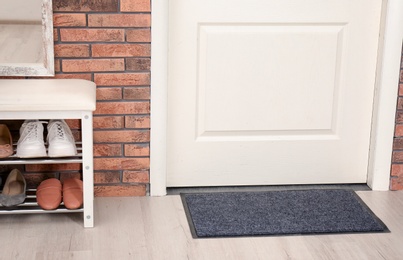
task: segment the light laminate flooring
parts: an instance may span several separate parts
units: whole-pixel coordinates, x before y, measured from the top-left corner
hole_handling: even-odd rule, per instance
[[[359,195],[375,213],[390,228],[391,233],[351,234],[295,236],[193,239],[190,233],[180,197],[176,195],[161,197],[95,198],[95,227],[84,229],[82,222],[82,213],[58,214],[0,215],[0,259],[8,260],[15,259],[47,259],[51,260],[82,259],[88,260],[161,259],[175,260],[188,259],[249,259],[353,259],[357,260],[366,259],[403,259],[403,192],[356,191]]]

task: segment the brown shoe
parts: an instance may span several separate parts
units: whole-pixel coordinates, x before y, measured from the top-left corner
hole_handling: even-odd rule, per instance
[[[11,156],[13,153],[13,148],[12,137],[10,132],[8,128],[5,124],[0,124],[0,158],[3,158]]]
[[[52,210],[58,208],[62,200],[62,187],[61,183],[58,179],[54,178],[51,178],[46,180],[41,182],[41,183],[38,187],[36,192],[37,202],[39,206],[43,209],[48,210]]]
[[[69,179],[64,180],[63,187],[63,201],[66,208],[71,209],[76,209],[80,208],[83,204],[83,183],[80,179],[71,178]]]
[[[14,206],[23,203],[26,197],[26,182],[24,177],[22,173],[17,169],[13,169],[8,176],[4,185],[3,190],[0,195],[0,204],[3,206],[9,207],[10,206]]]

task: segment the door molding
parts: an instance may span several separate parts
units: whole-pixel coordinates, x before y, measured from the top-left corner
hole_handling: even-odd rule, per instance
[[[369,160],[367,184],[374,190],[389,190],[391,161],[397,97],[397,91],[399,79],[403,34],[403,0],[385,0],[383,5],[382,16],[383,23],[380,38],[376,84],[375,89]],[[151,117],[150,150],[150,196],[161,196],[166,195],[166,190],[167,124],[168,80],[168,43],[169,9],[169,0],[152,0],[152,34],[151,51],[152,55],[151,64]]]
[[[375,90],[373,116],[372,120],[371,139],[367,184],[374,190],[389,190],[390,182],[391,159],[393,147],[393,143],[397,97],[402,49],[403,31],[403,1],[399,0],[385,0],[383,6],[383,29],[380,35],[380,42],[376,83]]]

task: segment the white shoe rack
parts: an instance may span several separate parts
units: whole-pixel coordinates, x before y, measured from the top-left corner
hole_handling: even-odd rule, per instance
[[[83,207],[76,210],[70,210],[65,208],[62,203],[59,208],[52,210],[43,210],[36,204],[35,190],[26,190],[27,197],[24,203],[17,206],[8,208],[4,207],[0,207],[0,214],[23,214],[46,213],[68,213],[83,212],[83,221],[84,227],[94,227],[94,213],[93,202],[94,198],[93,163],[93,140],[92,113],[95,109],[96,98],[95,97],[96,85],[92,82],[81,80],[69,80],[59,79],[39,80],[35,79],[33,80],[0,80],[0,120],[16,120],[37,119],[41,120],[60,119],[80,119],[81,123],[81,142],[77,143],[78,155],[73,157],[57,158],[42,157],[40,158],[19,158],[14,155],[0,160],[0,165],[52,164],[81,163],[82,167],[83,193]]]

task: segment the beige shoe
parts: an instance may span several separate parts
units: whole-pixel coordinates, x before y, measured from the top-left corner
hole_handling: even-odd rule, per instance
[[[0,158],[5,158],[11,156],[13,153],[13,148],[12,137],[10,132],[8,128],[5,124],[0,124]]]
[[[22,173],[17,169],[13,169],[8,176],[4,185],[2,193],[0,195],[0,204],[3,206],[9,207],[10,206],[14,206],[23,203],[26,197],[26,182],[24,177]]]

